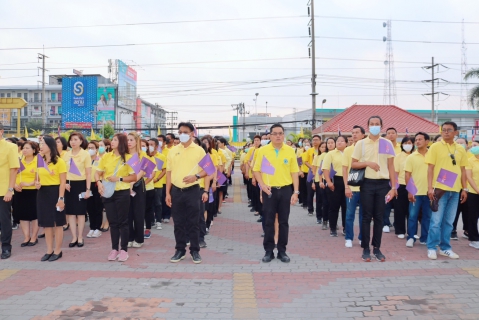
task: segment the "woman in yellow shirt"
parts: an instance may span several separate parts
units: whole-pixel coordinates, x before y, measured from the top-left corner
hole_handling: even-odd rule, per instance
[[[22,165],[17,176],[15,185],[14,208],[16,215],[20,221],[20,226],[24,235],[24,240],[21,244],[21,247],[32,246],[36,245],[39,242],[37,238],[39,229],[38,225],[36,205],[31,205],[36,203],[37,195],[37,191],[35,187],[35,181],[37,165],[37,161],[36,161],[39,150],[38,144],[31,141],[26,141],[22,147],[22,157],[21,161]],[[30,235],[30,226],[32,228],[32,232]]]
[[[399,186],[397,190],[398,196],[395,201],[394,210],[394,224],[395,234],[401,239],[405,239],[406,229],[406,220],[409,216],[409,206],[408,191],[406,190],[405,171],[406,158],[410,155],[414,147],[414,142],[412,138],[406,135],[402,140],[400,145],[401,149],[401,153],[396,156],[394,160],[394,166],[396,174],[398,178],[398,182]]]
[[[471,148],[470,152],[473,156],[468,159],[468,165],[466,168],[466,172],[468,183],[468,194],[467,201],[466,205],[468,206],[468,238],[470,242],[468,245],[476,249],[479,249],[479,241],[478,224],[477,224],[479,216],[479,146],[476,145]]]
[[[144,238],[147,239],[151,238],[151,229],[155,222],[155,212],[154,208],[155,200],[155,192],[154,179],[157,171],[156,166],[156,160],[150,156],[150,151],[148,147],[148,140],[141,139],[141,145],[142,151],[147,150],[147,155],[143,156],[155,164],[155,169],[150,176],[144,176],[143,181],[144,179],[146,193],[145,198],[145,205],[144,224],[145,222]]]
[[[315,192],[316,198],[316,212],[317,224],[323,224],[323,218],[327,225],[328,215],[327,210],[329,209],[327,197],[323,181],[323,174],[319,175],[319,171],[321,168],[322,162],[327,153],[327,147],[326,142],[321,142],[319,149],[318,155],[314,157],[313,164],[313,172],[315,175],[314,181],[312,183],[312,188]]]
[[[91,194],[91,156],[86,150],[88,143],[82,134],[78,132],[73,132],[68,139],[68,145],[71,149],[62,158],[65,162],[67,166],[67,181],[65,199],[66,207],[65,212],[67,216],[72,236],[72,240],[69,245],[70,248],[77,246],[82,248],[84,244],[83,234],[87,211],[87,201]]]
[[[153,179],[155,193],[154,208],[156,223],[156,229],[161,231],[162,227],[161,223],[162,215],[162,205],[163,185],[164,185],[162,180],[166,173],[166,158],[159,150],[159,142],[157,138],[153,138],[148,141],[149,147],[149,154],[154,160],[158,170],[155,174],[154,181]],[[163,166],[158,167],[156,159],[163,162]]]
[[[213,193],[214,201],[210,203],[209,201],[205,203],[205,210],[207,211],[206,228],[206,234],[208,234],[212,224],[214,217],[216,214],[217,206],[216,202],[218,196],[216,191],[217,191],[216,185],[217,181],[218,159],[215,147],[214,141],[210,135],[206,135],[202,137],[201,141],[206,147],[207,151],[210,155],[213,163],[216,169],[210,184],[204,186],[205,191],[209,191],[211,187]]]
[[[98,155],[99,143],[95,141],[90,141],[88,144],[88,152],[90,156],[91,168],[91,195],[87,202],[87,210],[89,218],[90,226],[90,230],[88,234],[87,233],[87,238],[96,238],[102,236],[101,226],[103,218],[103,204],[96,183],[95,175],[100,160],[100,156]]]
[[[34,184],[37,190],[37,214],[39,226],[44,228],[47,252],[41,259],[41,261],[55,261],[62,257],[61,247],[63,239],[63,227],[66,223],[65,210],[65,203],[66,173],[67,171],[65,161],[59,157],[55,141],[51,136],[45,135],[40,146],[40,156],[37,156],[37,179]],[[46,166],[41,166],[43,161]],[[55,239],[55,248],[54,245],[54,237]]]
[[[111,151],[111,141],[108,139],[103,139],[98,142],[99,146],[98,149],[98,154],[100,158],[102,157],[107,153]],[[102,223],[100,229],[101,232],[105,232],[109,231],[109,224],[108,220],[106,216],[106,212],[104,210],[103,212],[103,216]]]
[[[112,250],[108,256],[108,261],[115,261],[117,258],[121,262],[128,260],[128,244],[129,234],[128,217],[130,202],[130,183],[137,181],[137,176],[131,167],[126,162],[132,157],[128,152],[128,145],[127,138],[124,134],[116,133],[111,142],[112,151],[104,155],[101,159],[97,168],[95,177],[100,195],[102,195],[102,199],[110,226],[110,231],[112,246]],[[112,196],[108,198],[103,197],[105,190],[102,180],[115,183],[115,190]]]
[[[67,140],[63,137],[59,136],[61,137],[56,137],[55,140],[58,152],[60,157],[63,158],[67,151],[68,145]]]

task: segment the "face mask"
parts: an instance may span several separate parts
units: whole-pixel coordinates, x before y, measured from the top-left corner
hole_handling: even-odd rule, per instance
[[[261,140],[261,145],[263,146],[267,145],[269,141],[267,140]]]
[[[465,150],[467,147],[467,145],[465,144],[458,144],[461,145]]]
[[[150,152],[154,152],[155,151],[155,147],[153,146],[149,146],[149,148],[148,148]]]
[[[369,128],[369,132],[374,136],[376,136],[380,133],[381,127],[379,126],[370,126]]]
[[[105,153],[105,147],[100,146],[99,149],[99,153],[101,154]]]
[[[309,147],[311,146],[304,146],[304,148],[306,151],[311,148]]]
[[[147,150],[147,148],[145,147],[141,147],[141,150],[144,152],[148,151]]]
[[[249,148],[247,148],[243,150],[245,151],[243,152],[247,153],[249,150]]]
[[[185,133],[181,134],[180,133],[179,138],[180,142],[185,143],[187,143],[190,139],[190,135],[188,134],[183,134]]]
[[[298,144],[301,148],[302,146],[302,142],[298,142]]]
[[[479,146],[474,146],[476,147],[472,147],[469,151],[474,155],[479,155]]]
[[[412,148],[413,150],[413,145],[405,144],[404,143],[403,148],[406,152],[411,152]]]
[[[167,137],[165,141],[167,145],[168,144],[169,144],[171,140],[168,138]]]
[[[163,141],[159,141],[159,147],[161,148],[163,145]]]
[[[88,151],[91,157],[92,156],[96,155],[96,150],[89,149]]]

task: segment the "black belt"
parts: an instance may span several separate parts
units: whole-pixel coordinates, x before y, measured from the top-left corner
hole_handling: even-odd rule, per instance
[[[292,185],[290,184],[291,185],[281,186],[272,186],[269,188],[274,189],[279,189],[277,190],[281,189],[286,188],[291,188]]]
[[[190,190],[194,188],[199,188],[199,186],[200,185],[196,184],[188,187],[183,188],[179,188],[173,185],[173,189],[174,188],[182,192],[184,192]]]

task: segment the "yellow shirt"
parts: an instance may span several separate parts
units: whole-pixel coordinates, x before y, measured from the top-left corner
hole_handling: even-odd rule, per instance
[[[473,155],[475,154],[473,154],[469,151],[467,151],[467,155],[468,159],[469,159],[476,156]]]
[[[401,154],[402,150],[401,149],[401,145],[400,143],[396,143],[394,147],[394,149],[396,156],[400,154]]]
[[[225,172],[229,173],[232,160],[233,160],[231,153],[231,151],[225,148],[226,149],[219,149],[224,156],[225,158]]]
[[[257,150],[258,154],[257,159],[253,170],[256,172],[261,172],[261,166],[264,156],[275,169],[274,175],[262,173],[263,184],[264,183],[269,186],[279,187],[293,184],[291,174],[299,172],[296,156],[293,149],[283,143],[282,147],[278,150],[275,149],[271,143]]]
[[[243,164],[246,156],[246,153],[241,153],[240,160],[240,164]]]
[[[479,159],[478,159],[474,156],[468,159],[468,166],[466,166],[466,170],[471,170],[472,172],[472,177],[476,185],[476,187],[479,187]],[[469,183],[468,184],[468,188],[470,193],[478,194],[477,193],[474,189],[473,189]]]
[[[406,159],[407,159],[409,155],[404,152],[400,152],[402,153],[397,154],[394,160],[394,166],[395,170],[398,174],[398,183],[401,185],[406,185],[405,178],[405,167]]]
[[[249,163],[250,168],[248,174],[251,180],[252,176],[252,170],[253,164],[252,166],[254,154],[256,150],[256,148],[251,146],[246,155],[245,160],[244,158],[245,163]]]
[[[61,156],[62,160],[68,151],[66,150],[62,150],[60,154],[60,158]]]
[[[309,169],[307,165],[305,164],[308,160],[309,158],[308,151],[311,149],[308,149],[308,150],[302,153],[301,156],[302,160],[301,171],[304,173],[308,173]]]
[[[221,160],[220,165],[222,165],[226,166],[227,161],[226,156],[222,151],[219,151],[222,149],[218,149],[220,150],[217,150],[217,154],[219,159]]]
[[[0,142],[0,197],[3,197],[7,193],[9,186],[10,169],[19,168],[20,164],[18,156],[18,148],[16,144],[13,144],[3,139]]]
[[[300,157],[304,152],[304,148],[300,147],[302,148],[297,148],[296,153],[297,157]]]
[[[67,167],[65,162],[62,158],[58,158],[56,165],[51,162],[48,164],[49,172],[44,168],[42,167],[38,169],[39,181],[42,186],[53,186],[60,185],[61,181],[60,180],[60,174],[67,172]]]
[[[171,148],[169,148],[165,147],[162,151],[162,153],[165,157],[165,164],[164,169],[166,169],[167,160],[168,156],[168,154]],[[163,187],[166,183],[166,173],[160,181],[159,181],[162,185]]]
[[[190,175],[194,175],[202,171],[202,168],[197,164],[202,160],[205,155],[204,149],[191,141],[189,146],[185,148],[182,143],[172,148],[168,154],[166,171],[171,173],[171,183],[178,188],[183,188],[198,184],[198,180],[190,184],[183,183],[183,178]]]
[[[351,168],[352,159],[352,155],[354,151],[354,145],[351,146],[348,147],[347,146],[343,152],[342,166],[345,167],[347,167],[348,174]],[[350,190],[353,192],[358,192],[360,191],[360,187],[358,186],[349,186]]]
[[[153,157],[163,161],[163,165],[160,169],[162,170],[158,170],[155,175],[155,180],[161,173],[163,168],[164,169],[166,170],[166,157],[162,153],[156,152],[155,156]],[[164,184],[163,181],[164,179],[166,183],[165,175],[166,177],[166,173],[158,182],[154,183],[154,188],[162,188]],[[156,161],[154,158],[153,160],[155,163],[156,166]]]
[[[35,155],[33,159],[30,163],[26,162],[24,157],[21,161],[25,167],[25,168],[22,172],[17,174],[16,180],[16,184],[20,184],[21,182],[30,183],[34,182],[35,181],[35,177],[37,166],[37,159]],[[35,185],[27,187],[22,187],[22,189],[31,190],[35,189]]]
[[[418,191],[417,194],[419,196],[423,196],[427,195],[428,188],[427,177],[428,164],[425,161],[425,156],[416,151],[406,158],[405,165],[405,171],[410,172],[415,184]]]
[[[322,166],[322,170],[331,170],[331,164],[336,172],[335,176],[339,177],[343,176],[342,172],[342,168],[343,152],[337,149],[331,150],[333,151],[328,152],[324,158]]]
[[[433,144],[429,149],[429,151],[426,156],[426,163],[434,165],[434,174],[432,182],[432,187],[437,187],[446,191],[451,191],[458,192],[462,189],[461,178],[461,167],[466,167],[468,164],[466,150],[455,142],[451,145],[447,144],[446,144],[444,140]],[[437,181],[438,176],[441,169],[444,169],[455,173],[458,175],[453,188],[451,188]],[[453,165],[450,155],[454,154],[456,165]]]
[[[97,155],[93,161],[90,160],[91,164],[91,182],[96,182],[95,174],[97,170],[99,162],[101,158]]]
[[[80,149],[77,155],[73,155],[71,151],[66,152],[62,158],[65,162],[67,166],[67,181],[71,180],[72,181],[79,181],[86,180],[86,169],[91,167],[91,157],[87,150]],[[81,174],[81,176],[68,172],[70,168],[70,159],[74,159],[73,160],[78,169]]]
[[[116,177],[126,177],[130,175],[135,173],[133,169],[126,163],[132,156],[131,154],[125,154],[125,163],[119,154],[117,157],[113,151],[105,154],[101,159],[96,170],[99,172],[103,172],[103,179],[106,179],[114,175],[115,169],[117,170]],[[126,182],[122,182],[118,181],[115,187],[115,191],[126,190],[130,189],[130,183]]]
[[[387,141],[392,146],[391,142],[384,138],[379,138],[378,140],[374,141],[367,137],[366,138],[357,142],[355,146],[353,151],[352,158],[357,160],[360,162],[372,162],[376,163],[380,166],[380,170],[377,172],[370,168],[371,167],[366,167],[365,174],[365,178],[370,179],[390,179],[389,175],[388,166],[388,159],[395,156],[388,154],[379,154],[379,143],[380,139]],[[363,153],[363,143],[364,145],[364,156]]]
[[[316,156],[315,157],[313,161],[313,166],[315,166],[318,168],[315,173],[315,182],[320,182],[319,168],[320,169],[321,169],[322,163],[323,160],[324,162],[324,159],[327,153],[326,152]]]

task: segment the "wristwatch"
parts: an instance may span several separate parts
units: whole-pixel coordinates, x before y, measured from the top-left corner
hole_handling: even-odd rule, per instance
[[[204,193],[209,194],[209,192],[208,191],[204,191]]]
[[[299,195],[300,193],[300,191],[294,191],[294,195],[295,194]]]
[[[463,188],[463,191],[469,192],[469,189],[467,188]],[[10,189],[9,188],[9,190],[10,190]]]
[[[195,176],[197,179],[197,180],[201,178],[202,177],[198,174],[195,174]]]
[[[120,177],[119,180],[121,182],[123,182],[123,177]]]
[[[58,201],[59,200],[60,201],[64,201],[64,197],[59,197]]]
[[[14,192],[14,189],[12,188],[8,188],[8,191],[13,192]]]

